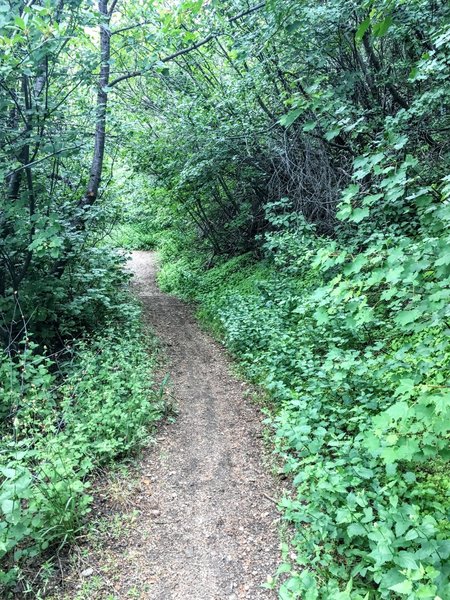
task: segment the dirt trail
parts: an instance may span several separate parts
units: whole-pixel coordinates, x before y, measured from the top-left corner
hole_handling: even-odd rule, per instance
[[[254,600],[275,598],[275,593],[260,586],[274,572],[279,562],[278,514],[272,498],[277,492],[264,457],[260,412],[248,397],[249,387],[232,376],[229,361],[220,346],[200,329],[187,305],[174,297],[161,293],[155,284],[156,258],[152,252],[134,252],[129,265],[134,274],[133,287],[143,303],[144,316],[159,338],[170,369],[171,390],[178,412],[175,422],[165,424],[158,434],[156,445],[145,453],[137,469],[138,484],[132,496],[132,506],[137,515],[126,533],[114,532],[114,524],[106,542],[99,540],[99,547],[80,551],[81,581],[76,576],[65,582],[73,589],[85,591],[78,598],[123,600],[133,598],[148,600]],[[121,484],[124,490],[130,483],[125,480]],[[102,581],[98,588],[94,575]]]
[[[266,497],[274,494],[274,482],[262,463],[261,424],[257,409],[243,394],[245,386],[231,374],[227,358],[215,342],[200,330],[186,304],[159,291],[155,282],[156,256],[149,252],[134,252],[130,266],[135,276],[135,288],[143,303],[145,316],[165,348],[169,361],[173,391],[179,412],[175,423],[169,426],[157,447],[145,460],[144,468],[154,479],[148,510],[140,516],[140,530],[146,534],[141,546],[137,537],[134,552],[142,555],[142,560],[138,560],[141,579],[153,582],[146,597],[155,600],[206,600],[275,598],[274,594],[260,587],[268,575],[274,573],[278,560],[277,512],[273,502]]]
[[[155,451],[149,453],[141,468],[154,479],[147,509],[143,509],[138,523],[144,539],[135,538],[132,554],[140,554],[142,559],[129,562],[131,579],[152,582],[145,597],[154,600],[206,600],[275,598],[274,594],[260,587],[268,575],[273,574],[279,559],[276,506],[266,497],[275,494],[274,483],[263,461],[262,429],[258,410],[244,394],[246,387],[231,374],[228,361],[220,347],[200,329],[187,305],[175,298],[160,292],[155,284],[156,256],[149,252],[134,252],[130,266],[135,275],[134,286],[143,303],[145,316],[161,341],[169,361],[170,375],[177,407],[179,412],[175,422],[167,428]],[[139,566],[138,573],[133,567],[133,562]]]

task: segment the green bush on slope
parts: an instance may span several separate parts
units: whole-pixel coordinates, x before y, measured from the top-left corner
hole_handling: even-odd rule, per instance
[[[449,598],[450,544],[447,520],[449,503],[448,436],[450,425],[448,327],[446,319],[448,291],[448,223],[450,212],[444,185],[442,203],[435,209],[440,215],[432,231],[427,225],[430,204],[418,197],[422,234],[413,238],[375,234],[358,253],[342,243],[321,240],[302,230],[276,231],[266,235],[266,261],[252,263],[247,254],[209,269],[188,267],[196,263],[177,252],[167,258],[159,279],[166,287],[198,302],[200,316],[221,335],[229,349],[239,358],[249,376],[264,386],[278,403],[270,421],[286,473],[292,477],[294,492],[282,501],[285,519],[295,525],[295,534],[278,573],[290,573],[280,590],[280,598],[327,599],[409,598]]]
[[[139,329],[138,312],[130,307],[129,312],[134,314],[125,328],[116,325],[90,338],[77,342],[71,350],[73,358],[59,363],[39,355],[31,341],[25,342],[18,363],[2,355],[0,366],[1,409],[5,418],[2,430],[0,510],[2,515],[0,527],[0,584],[6,592],[8,585],[23,577],[22,571],[27,562],[45,550],[71,539],[77,534],[89,509],[90,501],[88,475],[97,467],[139,446],[148,437],[148,427],[159,417],[160,407],[151,386],[151,361],[146,347],[147,343]]]

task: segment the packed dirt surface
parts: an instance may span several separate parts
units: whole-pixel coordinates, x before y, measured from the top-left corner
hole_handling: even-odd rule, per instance
[[[156,286],[156,255],[149,252],[134,252],[130,266],[134,274],[134,287],[144,305],[144,315],[161,342],[168,360],[172,390],[178,414],[176,420],[164,430],[155,450],[148,452],[141,467],[151,480],[150,493],[140,505],[139,528],[128,542],[126,568],[121,576],[128,581],[147,583],[148,591],[140,597],[155,600],[218,600],[274,598],[274,593],[260,587],[267,577],[275,572],[279,559],[278,514],[273,499],[275,484],[264,461],[261,418],[260,412],[245,392],[248,387],[231,374],[229,361],[221,347],[200,329],[187,305],[174,297],[161,293]]]

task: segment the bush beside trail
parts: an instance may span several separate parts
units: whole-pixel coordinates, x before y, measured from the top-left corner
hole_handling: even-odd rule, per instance
[[[1,409],[3,414],[0,471],[1,478],[0,507],[2,518],[0,528],[0,585],[6,597],[10,588],[37,592],[39,584],[31,586],[36,562],[45,558],[50,564],[56,550],[77,538],[85,524],[91,505],[90,480],[97,468],[134,451],[147,441],[152,426],[161,414],[160,402],[152,387],[152,342],[141,330],[138,308],[129,301],[126,320],[105,327],[102,332],[86,335],[52,357],[40,354],[32,338],[24,340],[17,355],[12,359],[2,356],[0,364]]]

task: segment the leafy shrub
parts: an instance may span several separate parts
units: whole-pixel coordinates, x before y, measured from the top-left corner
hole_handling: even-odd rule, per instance
[[[167,237],[168,230],[171,223],[171,214],[164,205],[165,201],[165,190],[160,189],[152,179],[135,174],[131,181],[123,176],[119,167],[114,184],[115,195],[119,198],[115,205],[116,219],[117,223],[112,229],[107,237],[107,241],[112,247],[130,250],[153,250],[160,242],[162,237]]]
[[[21,577],[21,571],[28,561],[43,551],[73,538],[79,530],[89,509],[90,501],[88,475],[97,467],[139,446],[148,437],[148,428],[159,416],[160,406],[151,388],[151,366],[144,336],[139,330],[136,309],[133,320],[129,320],[127,330],[112,325],[102,333],[78,342],[70,350],[73,359],[58,362],[36,354],[36,347],[31,341],[25,342],[18,363],[2,355],[0,366],[1,409],[6,418],[2,428],[3,441],[0,456],[0,471],[2,478],[0,505],[2,516],[0,528],[0,556],[2,560],[0,583],[4,588]]]
[[[129,296],[127,286],[127,277],[124,272],[126,257],[123,253],[107,247],[87,246],[80,252],[73,252],[61,277],[46,275],[44,270],[37,267],[22,284],[19,294],[14,294],[11,288],[0,300],[0,332],[4,348],[15,348],[18,341],[29,331],[33,331],[36,343],[45,344],[55,350],[61,345],[61,340],[71,337],[77,337],[88,331],[93,331],[113,320],[122,321],[129,319]]]
[[[140,222],[128,223],[121,224],[114,228],[110,235],[111,242],[117,247],[132,250],[151,250],[155,248],[156,244],[155,234],[152,228],[148,228],[148,220],[144,219]]]
[[[210,270],[198,269],[189,273],[189,262],[184,262],[185,275],[179,292],[199,302],[201,316],[219,332],[232,352],[240,359],[249,376],[264,386],[279,404],[269,423],[274,430],[277,451],[283,458],[285,472],[292,478],[293,492],[281,501],[285,519],[295,525],[295,535],[285,547],[285,560],[277,573],[290,575],[280,586],[280,598],[360,600],[373,598],[444,599],[450,596],[450,571],[448,441],[450,426],[448,304],[450,277],[448,254],[449,187],[446,179],[441,183],[439,202],[434,201],[427,190],[413,191],[414,176],[392,179],[391,170],[374,180],[376,186],[400,198],[410,193],[417,202],[415,236],[400,232],[396,225],[363,237],[331,241],[319,240],[301,228],[273,230],[265,238],[266,261],[254,263],[246,256],[235,258]],[[180,279],[173,279],[167,287],[176,290]],[[189,281],[196,283],[189,293],[184,288]],[[341,216],[349,192],[344,193],[341,209]]]

